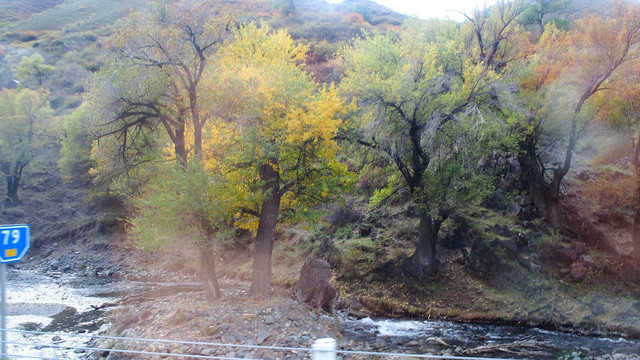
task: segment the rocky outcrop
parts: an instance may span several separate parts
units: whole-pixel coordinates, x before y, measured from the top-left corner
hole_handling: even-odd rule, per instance
[[[336,296],[336,289],[331,285],[330,280],[332,276],[329,263],[321,259],[312,257],[308,257],[305,262],[300,272],[300,276],[296,286],[296,297],[298,301],[319,308],[326,310],[330,310],[332,303]]]

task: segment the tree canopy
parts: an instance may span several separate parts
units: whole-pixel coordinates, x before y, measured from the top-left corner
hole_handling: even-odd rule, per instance
[[[361,117],[359,136],[355,140],[361,144],[375,149],[395,165],[420,212],[419,237],[417,248],[409,263],[414,273],[433,273],[437,267],[435,243],[440,226],[454,208],[455,199],[471,195],[463,190],[478,177],[473,165],[482,154],[481,143],[490,141],[497,124],[495,113],[499,106],[500,87],[497,74],[484,63],[466,56],[458,28],[451,22],[434,20],[427,22],[410,21],[399,34],[369,35],[357,40],[344,51],[345,75],[341,83],[341,89],[355,98],[360,105]]]

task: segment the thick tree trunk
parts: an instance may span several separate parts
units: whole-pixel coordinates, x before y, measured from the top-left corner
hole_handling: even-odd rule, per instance
[[[215,257],[215,253],[211,243],[207,239],[200,247],[200,255],[201,277],[207,298],[214,299],[221,297],[221,293],[217,279]]]
[[[274,234],[280,210],[280,202],[281,198],[280,189],[280,179],[279,174],[270,164],[264,164],[260,170],[260,179],[265,182],[263,189],[263,193],[267,196],[263,200],[256,237],[252,278],[251,285],[249,291],[249,296],[261,296],[266,297],[270,295],[271,281],[271,261],[274,238]]]
[[[19,184],[20,176],[14,172],[13,174],[6,176],[7,190],[6,195],[11,201],[14,206],[20,203],[20,200],[18,196],[18,188]]]
[[[437,273],[436,242],[440,226],[440,222],[434,222],[429,212],[425,210],[420,210],[418,243],[414,254],[405,262],[405,268],[411,275],[418,276],[431,275]]]
[[[540,215],[542,215],[552,226],[557,227],[559,224],[558,207],[559,209],[559,193],[555,192],[553,188],[556,184],[553,185],[546,183],[543,172],[537,158],[536,146],[533,138],[528,137],[520,143],[521,150],[518,158],[522,173],[523,179],[528,188],[533,202]]]

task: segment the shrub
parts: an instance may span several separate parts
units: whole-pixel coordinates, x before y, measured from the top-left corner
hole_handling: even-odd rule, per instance
[[[25,31],[20,34],[20,39],[18,39],[22,42],[28,42],[32,41],[37,40],[37,37],[35,32],[33,31]]]

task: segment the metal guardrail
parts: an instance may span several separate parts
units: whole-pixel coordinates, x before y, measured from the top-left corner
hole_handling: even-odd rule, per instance
[[[145,350],[137,350],[131,345],[135,343],[151,344],[200,346],[207,348],[234,348],[264,351],[280,351],[295,354],[303,353],[310,354],[312,360],[337,360],[339,355],[343,357],[365,358],[430,359],[457,360],[506,360],[502,358],[472,357],[445,355],[416,354],[402,353],[344,350],[337,349],[336,340],[329,338],[316,339],[311,348],[286,347],[203,342],[110,336],[60,333],[7,329],[5,333],[13,333],[38,336],[48,335],[53,337],[83,339],[89,341],[99,341],[110,342],[116,346],[84,345],[73,346],[55,343],[7,340],[6,344],[27,347],[37,347],[72,351],[79,350],[97,353],[113,353],[138,357],[159,357],[181,359],[214,359],[237,360],[244,358],[232,356],[227,356],[177,353],[166,350],[151,351]],[[19,354],[9,352],[0,354],[4,360],[7,356],[11,359],[33,359],[60,360],[60,358],[53,358],[46,356]],[[121,346],[128,343],[130,346]]]

